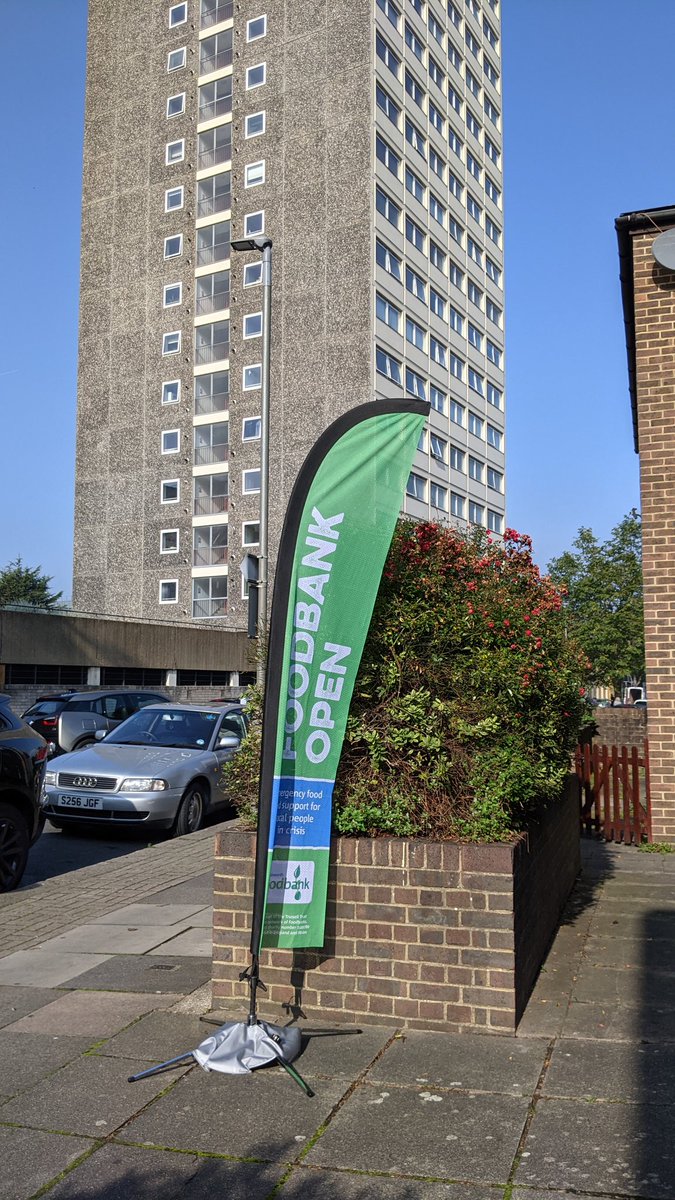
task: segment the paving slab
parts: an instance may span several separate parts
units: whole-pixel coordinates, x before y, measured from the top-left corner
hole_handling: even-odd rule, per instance
[[[617,1003],[588,1003],[571,1001],[562,1024],[562,1032],[565,1038],[602,1039],[624,1042],[628,1041],[655,1042],[675,1042],[675,1015],[672,1007],[653,1006],[646,1008],[635,1005],[624,1005]]]
[[[168,992],[185,994],[194,990],[211,978],[211,963],[209,959],[194,956],[188,957],[118,955],[109,958],[80,976],[77,982],[77,987],[98,990],[149,992]]]
[[[350,1081],[359,1077],[371,1064],[395,1032],[394,1028],[373,1026],[365,1027],[358,1033],[349,1032],[327,1035],[321,1032],[321,1027],[313,1022],[306,1022],[308,1033],[303,1038],[303,1049],[296,1063],[302,1075],[311,1078],[336,1078]],[[311,1035],[312,1030],[318,1031],[316,1036]],[[304,1033],[305,1026],[303,1022],[300,1026]]]
[[[13,1023],[25,1015],[33,1012],[58,997],[61,993],[56,989],[52,989],[11,985],[7,986],[0,986],[0,1028]]]
[[[0,985],[13,984],[42,987],[58,987],[106,962],[108,956],[61,951],[48,946],[29,950],[21,950],[0,959]]]
[[[378,1083],[361,1085],[351,1094],[307,1156],[307,1162],[316,1165],[479,1182],[506,1184],[526,1117],[529,1099],[517,1096],[462,1094],[439,1091],[431,1087],[402,1088]]]
[[[13,1033],[3,1029],[0,1033],[0,1091],[8,1098],[26,1090],[82,1054],[90,1047],[92,1039],[85,1036],[38,1034],[28,1037],[21,1033]]]
[[[214,873],[212,869],[183,882],[158,890],[155,894],[144,897],[144,903],[151,904],[199,904],[203,905],[212,903],[214,886]]]
[[[516,1188],[511,1194],[512,1200],[597,1200],[597,1198],[588,1193],[575,1191],[573,1193],[548,1190],[544,1191]]]
[[[603,907],[597,910],[591,923],[590,932],[593,937],[611,936],[617,941],[624,938],[647,939],[653,942],[671,942],[673,934],[673,918],[671,914],[665,914],[661,911],[645,913],[610,914]]]
[[[266,1200],[282,1173],[281,1169],[258,1164],[225,1161],[212,1158],[199,1158],[174,1152],[112,1144],[100,1148],[48,1193],[50,1200],[110,1200],[190,1200],[212,1200],[216,1197],[225,1197],[229,1200]]]
[[[460,1183],[449,1184],[428,1182],[410,1178],[384,1178],[380,1176],[321,1170],[303,1167],[294,1170],[277,1194],[280,1200],[337,1200],[397,1200],[501,1200],[503,1188]]]
[[[178,994],[155,995],[140,993],[96,993],[78,990],[61,994],[56,1000],[5,1028],[9,1031],[25,1034],[42,1033],[54,1035],[82,1034],[94,1040],[116,1033],[137,1018],[150,1011],[169,1007],[180,998]]]
[[[97,1053],[108,1056],[144,1059],[149,1062],[162,1062],[194,1048],[213,1032],[213,1028],[201,1021],[197,1016],[183,1015],[166,1012],[153,1012],[115,1035],[96,1049]]]
[[[147,900],[143,903],[133,904],[117,909],[97,919],[94,923],[98,925],[149,926],[170,926],[187,921],[205,909],[197,903],[191,904],[174,904],[152,903]]]
[[[185,922],[181,922],[171,925],[144,925],[138,926],[106,923],[84,924],[68,932],[41,944],[40,949],[62,953],[78,952],[86,954],[112,955],[117,954],[143,954],[154,949],[162,953],[161,947],[176,938],[178,932],[186,928]]]
[[[178,1068],[170,1077],[163,1073],[131,1085],[127,1082],[128,1076],[144,1069],[148,1064],[141,1060],[119,1059],[85,1055],[54,1073],[47,1079],[0,1106],[0,1123],[9,1123],[45,1129],[54,1132],[70,1133],[97,1138],[107,1136],[130,1118],[178,1077],[182,1068]],[[170,1139],[165,1135],[164,1143]]]
[[[582,1040],[564,1039],[558,1041],[553,1051],[551,1063],[544,1080],[543,1091],[546,1096],[551,1096],[638,1102],[648,1100],[650,1104],[667,1104],[673,1102],[673,1080],[675,1076],[675,1045],[638,1045]]]
[[[547,1042],[519,1041],[511,1037],[427,1033],[408,1030],[403,1036],[395,1039],[368,1074],[368,1082],[380,1084],[420,1085],[421,1090],[437,1087],[530,1096],[533,1092],[542,1069]]]
[[[656,970],[629,968],[598,967],[585,959],[573,986],[572,997],[576,1001],[608,1005],[637,1006],[648,1009],[655,1005],[675,1009],[675,977],[669,973]]]
[[[637,1196],[650,1200],[671,1200],[675,1195],[675,1109],[670,1106],[653,1105],[649,1106],[599,1102],[594,1104],[569,1100],[541,1099],[537,1106],[516,1176],[517,1184],[547,1188]]]
[[[0,1200],[27,1200],[67,1168],[92,1146],[91,1141],[81,1138],[53,1134],[34,1129],[0,1128],[0,1159],[2,1163],[0,1174]]]
[[[310,1100],[280,1067],[269,1068],[244,1076],[205,1072],[196,1066],[179,1081],[168,1096],[163,1097],[126,1125],[120,1133],[120,1140],[198,1151],[206,1151],[273,1162],[292,1162],[305,1144],[325,1122],[345,1091],[346,1083],[342,1081],[326,1081],[316,1088],[317,1096]]]
[[[614,937],[612,935],[596,936],[591,935],[587,940],[584,958],[585,963],[605,967],[642,971],[652,968],[671,974],[675,973],[675,943],[669,937],[653,941],[642,938]]]
[[[188,929],[178,933],[169,934],[162,944],[148,952],[152,955],[164,955],[208,958],[210,964],[213,951],[213,937],[211,925],[207,927],[197,927]]]

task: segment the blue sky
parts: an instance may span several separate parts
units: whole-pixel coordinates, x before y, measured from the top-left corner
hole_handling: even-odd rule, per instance
[[[503,0],[505,220],[508,419],[507,514],[509,524],[533,536],[535,556],[541,565],[568,547],[580,525],[590,525],[602,539],[639,499],[637,459],[633,451],[614,220],[620,212],[675,203],[672,157],[672,47],[675,43],[675,5],[669,0]],[[86,26],[86,0],[32,0],[29,39],[22,6],[2,3],[4,118],[0,138],[6,185],[0,191],[4,287],[0,293],[0,567],[19,554],[30,565],[40,564],[69,598],[71,578],[81,172]],[[36,70],[26,79],[27,48]]]

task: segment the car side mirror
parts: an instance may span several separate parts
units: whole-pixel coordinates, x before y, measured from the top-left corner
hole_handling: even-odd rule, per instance
[[[103,729],[99,729],[95,731],[94,737],[97,742],[103,741],[106,736],[108,731]]]
[[[237,750],[240,744],[240,739],[231,733],[227,733],[219,736],[216,747],[216,749],[223,750]]]

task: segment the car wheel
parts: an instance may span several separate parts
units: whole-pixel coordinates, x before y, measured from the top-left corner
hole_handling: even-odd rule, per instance
[[[15,889],[20,882],[26,866],[30,843],[30,838],[28,826],[21,812],[10,804],[0,803],[0,891],[6,892]]]
[[[96,745],[96,742],[94,738],[87,738],[81,740],[73,747],[73,751],[78,751]]]
[[[178,811],[173,830],[175,836],[182,836],[195,832],[201,827],[206,809],[205,789],[204,785],[194,784],[186,790]]]

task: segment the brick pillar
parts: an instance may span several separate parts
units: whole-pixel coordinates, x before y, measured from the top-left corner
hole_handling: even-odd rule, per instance
[[[654,259],[651,250],[657,230],[633,236],[638,431],[640,459],[643,544],[644,601],[653,840],[675,843],[675,273],[662,268]]]

